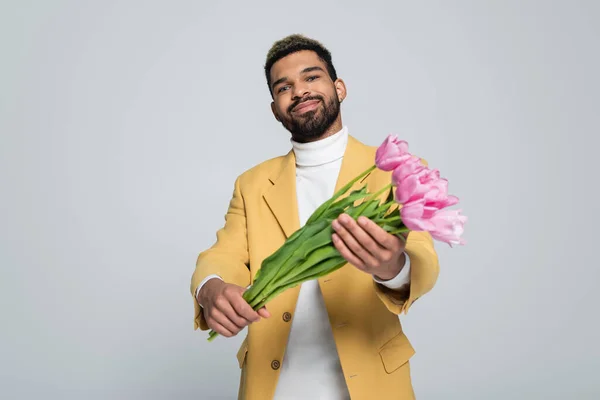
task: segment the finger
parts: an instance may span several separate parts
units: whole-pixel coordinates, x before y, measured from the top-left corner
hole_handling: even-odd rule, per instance
[[[245,326],[251,323],[260,321],[260,316],[252,308],[246,301],[243,297],[243,293],[247,290],[243,288],[238,286],[231,286],[230,290],[228,290],[224,293],[226,298],[227,298],[237,316],[245,320]]]
[[[212,322],[208,322],[209,327],[216,332],[221,335],[227,337],[231,337],[235,335],[230,331],[225,328],[220,324],[213,320],[210,321]]]
[[[220,311],[214,308],[211,312],[211,318],[214,322],[222,327],[228,334],[232,336],[238,333],[241,330]]]
[[[241,316],[239,314],[235,309],[234,305],[231,303],[225,303],[220,310],[232,323],[233,323],[241,330],[252,322]]]
[[[252,308],[241,295],[235,297],[231,299],[231,304],[234,310],[234,312],[249,323],[256,322],[260,321],[260,315],[255,311]]]
[[[365,249],[376,259],[378,259],[382,252],[386,250],[386,249],[379,245],[373,237],[366,231],[353,219],[345,214],[340,218],[343,225],[352,235],[361,246]]]
[[[373,239],[378,248],[385,250],[394,251],[398,251],[400,244],[397,236],[392,235],[387,232],[370,219],[363,216],[358,218],[358,224],[364,231],[367,234]]]
[[[362,260],[361,260],[351,252],[342,239],[338,235],[334,233],[332,236],[332,240],[334,245],[339,252],[342,257],[348,262],[357,268],[364,271],[365,265]]]
[[[271,316],[270,312],[265,308],[267,307],[263,307],[257,311],[260,316],[264,318],[269,318]]]
[[[364,264],[371,266],[377,266],[377,260],[370,251],[366,249],[362,242],[358,242],[363,239],[369,245],[370,240],[370,245],[374,245],[373,239],[369,237],[361,228],[357,226],[355,221],[348,221],[342,218],[343,225],[337,221],[334,221],[332,225],[336,232],[350,251],[356,256],[361,259]],[[352,227],[354,232],[351,233],[347,227],[351,225],[358,227],[358,230],[362,231],[362,234]],[[354,236],[355,234],[360,237]]]

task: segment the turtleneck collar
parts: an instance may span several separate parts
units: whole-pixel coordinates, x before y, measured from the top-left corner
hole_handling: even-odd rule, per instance
[[[342,129],[333,135],[317,141],[305,143],[301,143],[291,140],[296,160],[296,166],[311,167],[327,164],[341,159],[344,155],[348,139],[348,129],[344,126]]]

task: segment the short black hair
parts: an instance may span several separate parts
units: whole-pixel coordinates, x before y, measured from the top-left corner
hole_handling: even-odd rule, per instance
[[[265,73],[269,90],[272,96],[270,71],[273,65],[279,60],[292,53],[305,50],[314,51],[318,56],[326,65],[327,71],[330,77],[333,81],[337,80],[337,73],[333,65],[331,53],[326,47],[316,40],[307,37],[300,34],[293,34],[275,42],[270,49],[267,54],[265,66]]]

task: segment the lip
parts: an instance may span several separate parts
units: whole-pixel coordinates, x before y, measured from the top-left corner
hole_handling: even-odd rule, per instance
[[[302,113],[310,111],[316,109],[320,101],[318,100],[309,100],[304,102],[303,102],[296,106],[293,110],[293,112],[300,113]]]

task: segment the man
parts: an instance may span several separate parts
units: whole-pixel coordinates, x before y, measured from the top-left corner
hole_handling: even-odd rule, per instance
[[[343,214],[333,224],[333,242],[348,264],[332,274],[287,290],[256,312],[242,299],[242,293],[251,283],[263,260],[284,243],[285,239],[302,226],[313,211],[343,185],[374,163],[376,148],[359,143],[342,123],[340,105],[347,95],[345,83],[337,75],[328,50],[317,41],[298,35],[291,35],[275,43],[267,55],[265,74],[272,97],[271,109],[274,116],[291,134],[292,149],[287,155],[268,160],[243,173],[236,180],[224,227],[218,231],[216,244],[199,255],[191,284],[195,308],[195,329],[212,329],[229,338],[248,326],[248,334],[238,353],[241,375],[239,398],[248,400],[285,399],[413,399],[409,361],[414,351],[402,329],[397,315],[407,311],[416,299],[431,290],[438,276],[438,261],[431,237],[426,232],[411,232],[406,238],[390,235],[369,220],[355,220]],[[372,192],[390,183],[390,174],[376,169],[365,181]]]

